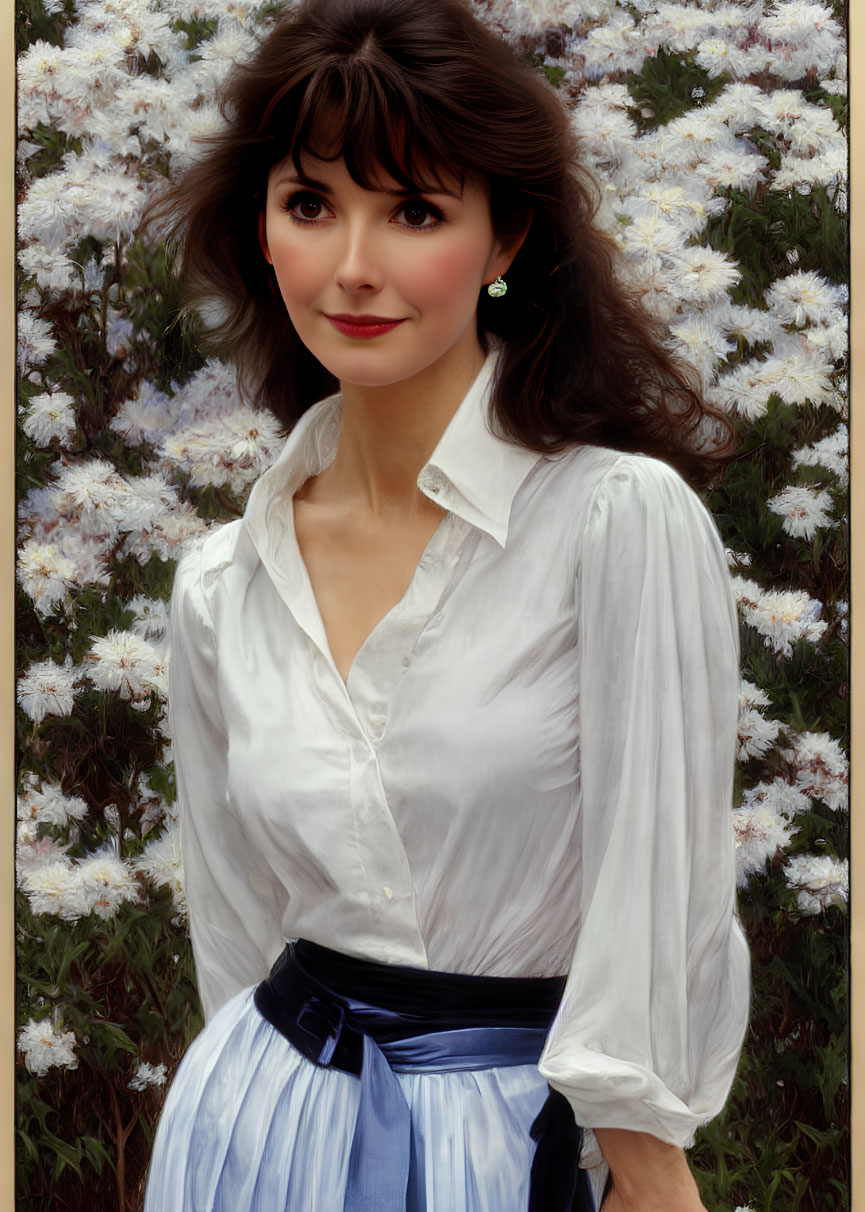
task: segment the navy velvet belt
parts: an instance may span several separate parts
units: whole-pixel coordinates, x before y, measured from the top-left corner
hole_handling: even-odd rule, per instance
[[[499,978],[441,972],[356,959],[302,939],[287,946],[253,996],[259,1012],[310,1061],[360,1076],[360,1103],[350,1155],[344,1212],[405,1212],[410,1152],[410,1112],[394,1072],[439,1072],[537,1063],[564,988],[565,978]],[[586,1173],[578,1167],[582,1135],[567,1099],[552,1090],[529,1132],[536,1143],[527,1212],[595,1212]]]

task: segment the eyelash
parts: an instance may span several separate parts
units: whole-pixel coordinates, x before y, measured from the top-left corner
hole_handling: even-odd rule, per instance
[[[429,231],[438,227],[445,218],[444,213],[437,206],[420,198],[408,198],[399,206],[398,211],[402,211],[410,207],[416,207],[426,212],[435,222],[420,225],[404,223],[399,225],[409,230],[416,231]],[[312,201],[326,207],[326,202],[320,197],[309,191],[296,191],[287,198],[283,207],[293,221],[301,225],[310,226],[317,225],[321,219],[305,218],[294,213],[294,208],[304,201]]]

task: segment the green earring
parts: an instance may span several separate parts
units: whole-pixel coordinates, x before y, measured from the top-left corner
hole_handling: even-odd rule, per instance
[[[487,291],[490,296],[494,298],[499,298],[504,296],[507,292],[507,284],[500,275],[495,281],[487,286]]]

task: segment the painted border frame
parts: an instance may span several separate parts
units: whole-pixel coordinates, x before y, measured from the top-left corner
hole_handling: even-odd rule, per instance
[[[15,782],[14,737],[15,676],[14,671],[15,513],[14,460],[15,439],[14,176],[15,148],[15,0],[0,0],[0,29],[8,32],[0,41],[0,158],[7,172],[0,200],[0,365],[5,368],[0,389],[0,453],[0,624],[2,631],[0,651],[0,764],[3,789],[0,805],[0,981],[0,1099],[0,1209],[14,1209],[15,1014],[14,893]],[[852,78],[850,84],[851,126],[850,158],[851,234],[851,367],[862,367],[862,378],[851,369],[850,416],[851,448],[851,804],[851,1076],[851,1212],[865,1212],[865,1012],[865,820],[865,192],[860,200],[858,186],[865,178],[865,80]],[[849,3],[849,62],[865,62],[865,7]],[[861,896],[856,877],[862,874]]]

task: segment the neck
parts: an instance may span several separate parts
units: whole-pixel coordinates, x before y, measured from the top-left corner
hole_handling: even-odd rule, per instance
[[[320,478],[327,476],[329,490],[374,513],[421,506],[426,502],[415,481],[485,361],[479,345],[451,352],[454,356],[437,361],[409,380],[375,388],[342,383],[342,426],[336,457]]]

